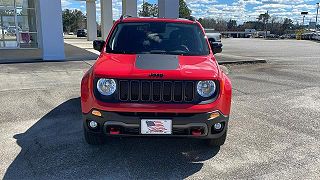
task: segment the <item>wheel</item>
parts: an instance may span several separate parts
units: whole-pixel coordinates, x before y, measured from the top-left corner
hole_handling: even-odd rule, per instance
[[[225,143],[227,135],[227,130],[220,138],[214,139],[209,139],[205,141],[207,141],[207,145],[210,147],[219,147],[223,145]]]
[[[213,49],[214,53],[221,53],[222,52],[222,48],[215,48]]]
[[[89,132],[85,127],[84,130],[84,136],[87,143],[91,145],[101,145],[105,143],[105,140],[103,136],[102,135]]]

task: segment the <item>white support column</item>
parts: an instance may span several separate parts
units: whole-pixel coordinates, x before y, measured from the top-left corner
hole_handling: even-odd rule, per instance
[[[129,15],[133,17],[137,17],[137,0],[122,0],[122,15]]]
[[[96,4],[95,0],[86,0],[86,4],[87,18],[87,32],[88,30],[87,37],[88,41],[92,41],[97,39],[97,32],[96,15]]]
[[[159,17],[162,18],[178,18],[179,16],[179,0],[158,0],[159,13]]]
[[[62,17],[61,0],[38,0],[37,3],[38,11],[37,15],[38,15],[39,28],[38,31],[40,39],[39,38],[39,43],[42,50],[42,56],[43,60],[65,60],[64,40],[63,36]]]
[[[101,31],[103,40],[107,40],[106,39],[108,35],[110,30],[111,30],[113,23],[112,3],[112,0],[100,0],[101,2]]]

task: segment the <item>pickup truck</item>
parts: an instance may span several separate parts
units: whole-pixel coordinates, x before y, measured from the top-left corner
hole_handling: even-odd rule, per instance
[[[222,51],[223,43],[222,45],[221,37],[222,37],[221,33],[214,32],[216,31],[212,29],[205,29],[206,35],[209,41],[209,42],[213,47],[213,51],[217,53],[221,53]]]

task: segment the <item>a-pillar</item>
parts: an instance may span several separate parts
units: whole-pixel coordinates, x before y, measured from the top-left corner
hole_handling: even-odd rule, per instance
[[[179,16],[179,0],[158,0],[159,13],[159,17],[162,18],[178,18]]]
[[[86,0],[86,4],[87,20],[87,39],[90,41],[96,40],[97,38],[97,32],[96,15],[96,4],[95,0]]]
[[[42,56],[43,60],[48,60],[46,61],[55,60],[65,60],[64,42],[63,35],[62,19],[62,15],[61,0],[38,0],[37,7],[38,10],[37,15],[39,39],[39,44],[42,51]]]
[[[112,27],[113,23],[113,19],[112,4],[112,0],[100,0],[101,6],[101,34],[103,39],[106,40],[107,37]]]
[[[122,15],[131,15],[129,16],[136,17],[137,15],[137,0],[122,0]]]

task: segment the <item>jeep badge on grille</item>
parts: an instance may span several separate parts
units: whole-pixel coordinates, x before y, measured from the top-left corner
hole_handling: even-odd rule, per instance
[[[151,78],[163,78],[164,75],[162,74],[152,73],[148,76]]]

